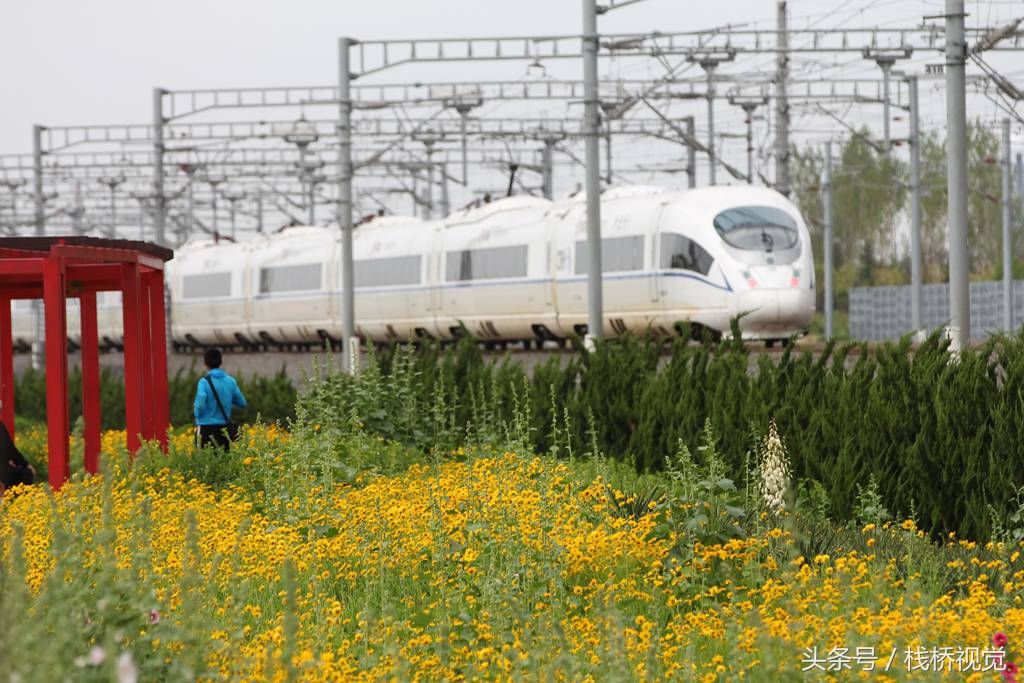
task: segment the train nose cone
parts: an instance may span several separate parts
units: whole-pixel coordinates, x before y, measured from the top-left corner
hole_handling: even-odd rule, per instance
[[[740,323],[744,326],[759,323],[774,323],[779,320],[780,306],[779,291],[774,289],[752,289],[752,290],[740,292],[738,298],[736,315],[747,313]]]

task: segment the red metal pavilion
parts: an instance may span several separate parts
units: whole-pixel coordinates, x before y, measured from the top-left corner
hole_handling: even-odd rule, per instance
[[[81,337],[82,399],[84,427],[84,463],[86,471],[94,474],[99,468],[101,407],[96,292],[120,291],[123,300],[125,411],[128,450],[135,453],[144,440],[157,440],[166,451],[169,422],[166,322],[164,298],[164,263],[174,257],[171,250],[144,242],[71,236],[61,237],[0,238],[0,417],[14,438],[14,385],[11,302],[16,299],[43,299],[45,315],[45,362],[46,368],[49,482],[56,491],[69,477],[68,355],[66,301],[72,297],[80,301]]]

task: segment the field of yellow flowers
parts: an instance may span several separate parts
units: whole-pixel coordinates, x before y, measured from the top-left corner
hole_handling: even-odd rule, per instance
[[[751,515],[745,534],[716,542],[705,537],[688,513],[727,515],[703,503],[671,504],[669,487],[649,497],[612,466],[498,452],[455,452],[387,472],[378,467],[330,468],[328,462],[386,462],[392,447],[376,437],[335,439],[314,425],[292,437],[274,427],[252,427],[228,456],[195,451],[187,431],[175,437],[169,455],[145,451],[132,463],[123,452],[123,433],[104,434],[104,476],[76,479],[54,496],[41,486],[8,491],[0,504],[0,661],[12,681],[73,680],[473,680],[846,680],[1014,680],[1014,647],[1024,635],[1024,561],[1019,548],[949,539],[939,546],[908,521],[847,529],[829,554],[808,552],[818,541],[789,513]],[[315,453],[327,440],[334,459]]]

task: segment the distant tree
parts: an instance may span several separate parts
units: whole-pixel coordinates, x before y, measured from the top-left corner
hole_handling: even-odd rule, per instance
[[[833,148],[833,209],[835,238],[836,292],[838,301],[844,301],[848,286],[909,282],[909,257],[895,238],[898,224],[908,225],[910,216],[909,163],[893,153],[882,153],[872,143],[866,129]],[[1001,278],[1002,266],[1001,170],[998,161],[1000,153],[998,136],[979,119],[968,124],[968,205],[970,268],[972,278]],[[946,141],[932,130],[921,135],[921,186],[923,281],[940,283],[948,279],[948,206]],[[794,199],[809,225],[816,264],[816,282],[823,280],[823,153],[820,145],[793,151]],[[1024,276],[1024,239],[1016,241],[1015,272]],[[1024,198],[1016,198],[1013,208],[1017,226],[1024,221]]]
[[[1001,170],[998,164],[1000,150],[998,137],[978,119],[968,123],[968,241],[970,257],[970,272],[973,277],[989,279],[1001,271],[1002,240],[1001,235]],[[922,249],[925,281],[940,282],[948,280],[948,203],[946,143],[934,131],[922,134],[921,147],[922,221]]]
[[[948,280],[947,189],[947,165],[945,143],[934,130],[922,134],[920,159],[921,167],[921,205],[922,227],[921,234],[923,274],[924,282],[942,282]],[[911,209],[908,203],[908,214]]]
[[[833,176],[833,201],[838,252],[837,265],[851,265],[857,274],[856,284],[870,284],[876,264],[891,264],[897,256],[895,231],[907,198],[906,165],[894,155],[882,153],[871,144],[868,131],[863,129],[843,145]]]
[[[817,303],[818,310],[823,310],[824,294],[823,247],[824,209],[822,186],[824,167],[824,158],[820,149],[809,147],[802,150],[793,149],[790,156],[794,195],[793,199],[805,220],[810,234],[812,252],[814,256]]]
[[[1002,173],[998,162],[1000,154],[1000,142],[998,136],[980,121],[976,120],[968,124],[968,238],[971,274],[983,278],[992,278],[1001,259],[1002,247],[1002,214],[1000,202],[1001,195]]]

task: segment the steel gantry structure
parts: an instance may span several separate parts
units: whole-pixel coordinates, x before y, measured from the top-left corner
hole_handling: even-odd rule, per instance
[[[338,39],[338,84],[326,85],[152,91],[152,123],[117,126],[35,127],[33,154],[0,156],[0,175],[10,194],[9,212],[0,211],[0,222],[13,230],[29,224],[41,235],[48,221],[85,229],[84,215],[100,215],[112,223],[137,208],[141,223],[149,216],[155,242],[169,244],[168,226],[181,240],[196,230],[217,234],[217,200],[230,203],[233,227],[239,214],[262,230],[267,209],[289,220],[315,221],[317,204],[330,204],[342,235],[345,278],[351,278],[351,239],[356,201],[384,206],[407,194],[427,217],[435,212],[434,189],[440,184],[443,211],[451,182],[465,197],[487,182],[481,179],[513,167],[538,170],[544,195],[553,196],[555,163],[583,165],[587,194],[589,337],[600,336],[602,326],[600,244],[601,139],[605,142],[606,185],[619,177],[660,172],[644,163],[612,167],[612,138],[641,138],[669,150],[684,146],[689,186],[696,182],[696,153],[706,156],[711,183],[720,167],[738,181],[752,182],[755,175],[788,195],[792,108],[812,103],[834,130],[842,118],[822,107],[842,103],[880,110],[885,151],[891,147],[890,107],[911,111],[912,248],[913,281],[920,282],[918,188],[915,158],[918,145],[918,78],[953,78],[947,92],[1000,82],[991,74],[957,76],[969,53],[1024,49],[1021,31],[957,27],[957,4],[953,1],[945,14],[906,28],[801,29],[789,26],[786,2],[778,2],[775,30],[721,27],[699,32],[599,33],[597,18],[639,0],[622,0],[600,6],[593,0],[583,0],[581,33],[564,35],[360,41],[352,38]],[[555,63],[581,63],[583,78],[374,83],[379,74],[417,64],[456,64],[525,61],[534,66]],[[796,60],[830,55],[877,63],[882,77],[829,79],[801,76]],[[602,63],[637,58],[661,73],[640,79],[601,80]],[[354,302],[351,281],[342,288],[346,368],[354,357]],[[764,111],[764,132],[774,149],[757,160],[775,162],[771,180],[755,166],[755,111]],[[917,73],[911,73],[916,56],[946,54],[946,74]],[[733,136],[745,141],[745,170],[725,158],[724,142]],[[951,234],[958,235],[960,182],[951,171]],[[715,125],[724,102],[745,115],[724,127],[746,127],[742,134]],[[30,178],[34,212],[22,219],[18,205]],[[749,69],[753,57],[772,56],[775,70]],[[965,329],[963,309],[956,304],[953,328]],[[951,105],[951,136],[963,132],[952,124],[961,110]],[[892,70],[898,58],[909,67],[903,75]],[[831,301],[830,278],[826,275],[826,300]],[[560,115],[550,115],[551,106],[562,106]]]

